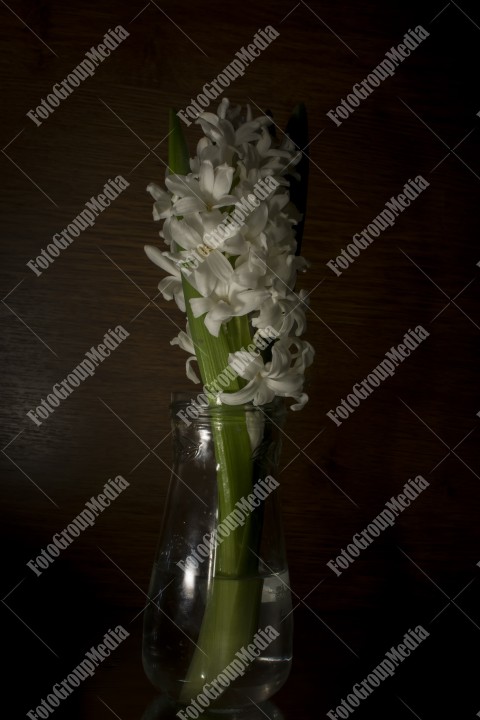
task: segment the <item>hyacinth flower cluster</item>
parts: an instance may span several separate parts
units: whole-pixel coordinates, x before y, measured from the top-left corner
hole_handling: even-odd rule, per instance
[[[218,497],[216,520],[219,526],[235,508],[237,502],[251,493],[256,480],[253,457],[262,435],[251,431],[248,409],[255,406],[263,410],[279,398],[293,398],[291,409],[300,410],[309,399],[304,390],[305,370],[313,362],[313,346],[300,338],[306,327],[307,293],[295,290],[297,273],[306,269],[307,263],[299,254],[296,232],[302,216],[289,198],[293,183],[302,184],[295,166],[304,161],[288,135],[278,143],[269,128],[273,120],[265,115],[254,119],[250,108],[231,107],[225,98],[214,113],[204,112],[197,121],[204,133],[191,159],[176,112],[170,111],[169,159],[164,188],[152,182],[147,189],[154,201],[153,220],[164,222],[160,233],[166,250],[150,244],[145,247],[147,257],[167,274],[157,286],[165,299],[172,300],[186,315],[186,327],[170,342],[188,353],[185,370],[190,380],[202,383],[207,401],[217,414],[210,421],[215,456]],[[262,514],[251,515],[216,548],[200,632],[179,700],[186,702],[227,666],[241,646],[248,646],[257,627],[262,588],[256,551]],[[218,411],[224,408],[235,413],[235,423],[222,423]],[[220,388],[218,378],[226,375],[226,369],[234,369]]]
[[[168,249],[147,245],[145,249],[149,258],[168,274],[159,284],[159,290],[167,300],[173,300],[188,317],[186,328],[172,342],[188,353],[187,376],[195,382],[201,381],[192,365],[196,359],[202,367],[202,347],[192,332],[191,318],[200,319],[211,336],[217,339],[223,330],[229,342],[228,363],[235,363],[238,353],[244,353],[244,342],[235,349],[235,341],[240,338],[255,343],[256,332],[273,329],[277,337],[266,358],[259,352],[244,368],[238,388],[218,394],[217,402],[234,405],[249,402],[260,405],[270,402],[276,395],[295,399],[292,410],[301,409],[309,398],[303,391],[305,369],[312,363],[314,352],[310,344],[298,337],[305,331],[306,291],[294,292],[297,273],[307,267],[306,261],[296,254],[295,224],[300,220],[299,213],[290,201],[287,176],[295,177],[295,167],[301,156],[287,137],[275,148],[268,127],[272,121],[267,115],[254,119],[248,106],[244,117],[240,107],[231,108],[227,99],[220,103],[217,114],[204,113],[197,119],[205,135],[198,142],[196,156],[190,160],[190,172],[184,174],[168,173],[165,180],[166,190],[153,183],[146,188],[154,199],[153,220],[163,220],[161,235]],[[191,286],[195,295],[185,298],[185,280]]]

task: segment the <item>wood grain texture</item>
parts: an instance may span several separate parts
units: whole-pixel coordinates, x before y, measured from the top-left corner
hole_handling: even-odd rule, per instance
[[[300,286],[311,290],[308,337],[318,352],[308,381],[309,405],[288,419],[280,474],[292,588],[296,597],[295,660],[291,678],[275,700],[288,720],[321,717],[340,703],[412,626],[425,625],[431,636],[355,713],[355,717],[402,718],[474,717],[480,708],[475,666],[467,659],[478,645],[479,538],[478,375],[478,203],[480,172],[478,93],[466,70],[477,66],[480,15],[474,3],[300,2],[190,3],[185,0],[133,4],[20,0],[0,8],[2,104],[2,278],[3,370],[1,375],[4,569],[1,579],[6,640],[8,717],[24,717],[114,624],[122,623],[132,634],[92,678],[55,712],[55,717],[139,719],[154,695],[140,667],[141,616],[158,530],[168,484],[170,460],[168,405],[171,390],[194,389],[184,377],[184,355],[168,343],[183,324],[182,314],[156,294],[160,273],[143,255],[143,244],[159,241],[145,185],[164,179],[168,107],[184,108],[260,29],[271,23],[281,34],[225,93],[233,101],[271,110],[280,129],[299,99],[307,104],[311,134],[311,180],[303,253],[312,263]],[[131,485],[39,578],[26,565],[107,481],[121,473]],[[431,486],[339,578],[326,566],[414,475],[426,476]],[[110,329],[122,323],[131,336],[38,428],[26,416]],[[431,335],[339,428],[326,416],[411,328],[421,323]],[[411,178],[422,174],[431,185],[339,278],[326,266]],[[113,176],[127,177],[130,186],[39,278],[26,266]],[[118,23],[127,28],[130,35],[39,128],[25,115]],[[421,23],[431,35],[338,128],[326,114],[401,41],[405,32]],[[200,134],[193,124],[186,132],[192,149]]]

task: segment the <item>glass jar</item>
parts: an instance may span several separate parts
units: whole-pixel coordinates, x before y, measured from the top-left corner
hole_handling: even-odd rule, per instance
[[[147,676],[156,687],[185,709],[180,717],[194,718],[206,711],[237,709],[267,700],[283,685],[290,671],[292,651],[292,606],[279,501],[278,467],[281,429],[285,413],[284,403],[280,400],[265,406],[191,405],[185,396],[175,394],[171,406],[173,445],[173,465],[165,511],[149,588],[149,604],[144,614],[143,665]]]

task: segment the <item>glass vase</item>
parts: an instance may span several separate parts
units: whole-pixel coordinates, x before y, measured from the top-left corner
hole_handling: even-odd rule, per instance
[[[143,665],[149,680],[179,706],[185,706],[182,717],[196,718],[202,713],[238,709],[266,701],[283,685],[290,671],[292,651],[292,617],[291,598],[279,501],[278,467],[281,431],[285,410],[282,400],[263,406],[191,405],[185,396],[173,395],[171,417],[174,453],[171,479],[149,589],[149,603],[144,614]]]

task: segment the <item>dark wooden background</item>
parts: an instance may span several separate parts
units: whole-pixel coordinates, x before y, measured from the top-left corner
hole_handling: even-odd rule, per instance
[[[0,5],[2,108],[2,335],[5,341],[1,379],[4,513],[2,519],[2,598],[5,717],[24,717],[114,624],[122,623],[132,635],[89,681],[56,711],[55,717],[138,720],[156,694],[142,674],[140,655],[142,609],[169,478],[166,467],[150,451],[167,433],[170,390],[189,388],[183,369],[184,354],[168,345],[183,317],[155,293],[160,274],[143,254],[143,245],[158,238],[145,185],[163,180],[167,149],[167,109],[184,106],[268,23],[280,30],[280,36],[225,93],[232,101],[271,109],[280,128],[299,99],[307,103],[311,134],[311,184],[303,252],[313,263],[300,285],[312,291],[308,335],[318,354],[309,378],[310,403],[302,413],[289,416],[280,474],[292,588],[296,597],[295,660],[291,678],[275,700],[287,720],[325,717],[413,626],[424,624],[431,636],[356,712],[356,717],[404,719],[475,717],[478,713],[479,569],[478,344],[480,321],[478,302],[480,147],[478,76],[480,12],[475,2],[300,2],[190,3],[185,0],[129,3],[12,0]],[[412,476],[425,475],[431,487],[339,578],[325,566]],[[129,478],[130,488],[38,579],[25,565],[117,473]],[[431,335],[339,429],[325,416],[409,329],[421,323]],[[431,185],[340,278],[325,266],[409,179],[420,173]],[[38,428],[25,415],[116,324],[124,324],[131,336]],[[25,266],[117,173],[126,176],[131,186],[38,278]],[[25,115],[118,23],[131,35],[39,128]],[[325,115],[418,23],[431,35],[339,128]],[[155,450],[170,464],[168,439]],[[192,149],[200,133],[193,125],[187,132]]]

